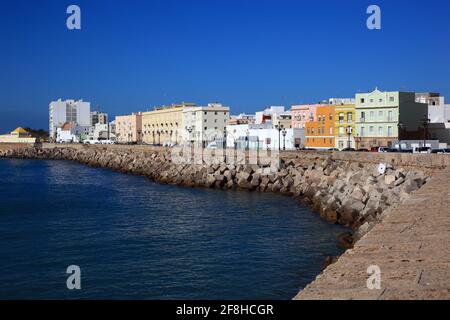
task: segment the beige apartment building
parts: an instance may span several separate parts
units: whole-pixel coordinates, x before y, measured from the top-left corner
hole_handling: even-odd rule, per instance
[[[182,112],[185,108],[197,106],[193,103],[183,103],[181,104],[174,104],[170,106],[165,106],[157,107],[152,111],[144,112],[142,115],[143,142],[147,144],[158,145],[168,145],[170,146],[179,144],[182,139]]]
[[[183,141],[195,141],[197,142],[202,141],[205,148],[211,141],[222,141],[224,131],[230,120],[230,108],[218,103],[211,103],[206,106],[192,107],[184,108],[182,113],[183,133]]]
[[[116,137],[118,143],[137,143],[142,142],[142,113],[140,112],[138,113],[133,113],[130,115],[116,116],[115,120],[116,124]]]

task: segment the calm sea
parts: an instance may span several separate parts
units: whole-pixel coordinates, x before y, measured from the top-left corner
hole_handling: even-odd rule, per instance
[[[340,250],[336,248],[336,237],[344,228],[326,223],[308,209],[300,205],[293,199],[282,195],[197,189],[155,184],[144,178],[93,168],[70,162],[19,160],[0,160],[0,299],[277,299],[290,299],[320,272],[325,256],[339,254]],[[78,265],[81,270],[81,290],[68,290],[66,268],[71,265]]]

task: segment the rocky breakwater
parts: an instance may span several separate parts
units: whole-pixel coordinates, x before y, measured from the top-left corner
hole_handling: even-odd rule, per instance
[[[6,150],[0,150],[0,157],[9,158],[63,160],[75,161],[95,167],[103,167],[122,172],[145,176],[154,181],[160,183],[199,187],[281,193],[295,197],[318,212],[322,218],[331,223],[337,223],[351,227],[356,231],[353,237],[344,238],[344,245],[351,247],[354,242],[369,231],[394,208],[398,206],[426,183],[430,177],[418,168],[395,168],[388,164],[381,174],[378,164],[335,160],[331,154],[325,157],[312,158],[301,153],[287,159],[282,158],[276,169],[268,163],[256,165],[218,162],[214,164],[178,164],[173,161],[171,153],[167,151],[143,151],[112,149],[105,147],[63,148],[59,147],[46,149],[34,148],[26,148]]]

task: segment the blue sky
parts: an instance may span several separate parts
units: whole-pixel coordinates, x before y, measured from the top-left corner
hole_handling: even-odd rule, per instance
[[[230,106],[233,113],[253,112],[268,105],[285,105],[314,102],[330,97],[348,97],[359,91],[370,91],[376,86],[383,90],[436,91],[450,98],[450,4],[449,0],[390,0],[386,1],[342,0],[317,1],[233,0],[157,0],[149,1],[127,0],[75,0],[69,1],[53,0],[2,0],[0,10],[0,132],[6,132],[18,125],[47,128],[48,102],[60,98],[82,98],[112,115],[148,110],[157,105],[183,101],[203,103],[218,101]],[[66,8],[71,4],[80,5],[82,14],[82,31],[69,31],[66,27]],[[380,5],[382,12],[382,31],[371,31],[366,28],[366,8],[372,4]]]

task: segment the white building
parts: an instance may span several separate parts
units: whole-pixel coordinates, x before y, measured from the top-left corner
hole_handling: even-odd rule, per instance
[[[445,104],[445,98],[437,93],[416,93],[416,102],[428,104],[428,117],[432,123],[450,123],[450,105]]]
[[[255,113],[255,124],[262,124],[266,122],[274,119],[277,118],[277,115],[285,114],[285,107],[283,106],[270,106],[264,110]]]
[[[111,125],[111,123],[103,124],[98,123],[91,127],[90,128],[89,136],[88,139],[91,140],[107,140],[116,141],[115,130],[115,125],[114,120]]]
[[[332,98],[328,99],[328,104],[331,105],[350,105],[355,104],[355,99],[353,98]]]
[[[182,137],[185,142],[190,141],[202,141],[205,147],[210,142],[220,139],[222,139],[224,130],[228,125],[230,117],[230,108],[218,103],[211,103],[206,106],[185,107],[182,112]]]
[[[290,128],[286,128],[280,131],[280,130],[273,128],[271,123],[267,123],[263,124],[252,124],[236,125],[227,127],[227,148],[233,148],[242,149],[265,150],[269,149],[274,150],[281,149],[292,150],[297,147],[301,147],[304,139],[304,129]]]
[[[56,128],[56,134],[55,141],[58,143],[77,143],[81,142],[87,138],[91,126],[81,126],[77,124],[67,122],[60,127]]]
[[[63,101],[60,99],[57,101],[52,101],[49,105],[49,134],[51,139],[56,140],[56,128],[61,127],[66,123],[70,123],[77,124],[81,126],[90,126],[91,122],[90,111],[90,103],[79,100],[78,101],[72,100],[67,100]]]

